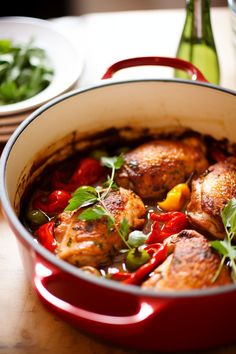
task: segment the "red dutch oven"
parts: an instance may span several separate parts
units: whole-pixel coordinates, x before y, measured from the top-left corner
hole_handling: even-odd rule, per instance
[[[148,79],[125,81],[117,80],[106,80],[92,87],[67,93],[39,108],[22,123],[10,138],[2,154],[0,172],[0,187],[2,208],[7,219],[17,238],[26,272],[42,302],[51,310],[66,320],[91,334],[122,346],[145,350],[177,351],[210,348],[234,342],[236,338],[235,326],[236,310],[236,285],[201,290],[185,291],[159,291],[145,290],[135,286],[122,284],[90,275],[65,262],[58,259],[34,240],[18,219],[21,198],[26,188],[42,171],[45,167],[72,154],[75,148],[81,147],[81,141],[85,142],[88,135],[114,127],[118,129],[129,126],[141,131],[146,128],[162,131],[180,129],[184,127],[190,128],[204,134],[210,134],[218,139],[226,137],[232,142],[236,142],[236,93],[207,83],[201,73],[190,64],[178,59],[154,57],[130,59],[114,64],[103,77],[108,78],[117,70],[127,66],[142,65],[165,65],[186,70],[196,81],[169,79]]]

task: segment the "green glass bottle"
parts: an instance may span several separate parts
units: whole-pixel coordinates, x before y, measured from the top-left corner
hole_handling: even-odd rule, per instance
[[[215,84],[220,84],[220,70],[218,57],[211,25],[210,10],[210,0],[186,0],[186,17],[183,30],[178,47],[176,56],[192,63],[200,70],[208,81]],[[187,74],[180,70],[175,70],[175,77],[188,79],[189,78]]]

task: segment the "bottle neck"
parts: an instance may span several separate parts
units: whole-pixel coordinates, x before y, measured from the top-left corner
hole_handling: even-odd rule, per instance
[[[186,0],[187,20],[191,22],[192,29],[192,36],[197,39],[199,39],[205,36],[206,29],[205,27],[210,24],[210,0]]]

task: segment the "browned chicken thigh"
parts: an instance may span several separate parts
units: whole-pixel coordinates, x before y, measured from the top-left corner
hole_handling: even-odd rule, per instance
[[[192,181],[192,187],[191,200],[187,207],[187,212],[191,223],[200,230],[204,231],[216,238],[223,239],[225,234],[223,224],[221,220],[221,212],[229,200],[236,197],[236,157],[230,157],[225,160],[217,163],[209,167],[209,169],[202,175],[198,178]]]
[[[156,290],[187,290],[204,288],[229,284],[232,283],[231,277],[228,268],[224,266],[216,281],[212,282],[214,276],[220,264],[220,256],[214,252],[210,246],[208,240],[202,235],[193,230],[183,230],[178,234],[172,235],[166,240],[170,254],[164,263],[158,267],[156,269],[148,280],[145,281],[142,286],[144,288],[153,288]]]
[[[57,226],[55,229],[55,237],[58,243],[58,257],[80,267],[90,265],[88,266],[97,267],[109,264],[114,256],[122,247],[122,240],[115,228],[108,230],[107,219],[104,217],[100,219],[91,221],[82,221],[77,218],[81,210],[75,211],[66,211],[58,215],[57,222]],[[142,227],[145,221],[144,217],[146,211],[142,200],[132,191],[121,188],[117,191],[111,191],[108,195],[104,202],[109,213],[114,217],[116,226],[119,227],[123,218],[126,218],[132,230],[133,229],[138,229]]]
[[[192,137],[181,141],[169,140],[157,140],[142,145],[125,154],[125,162],[123,166],[119,171],[116,178],[117,182],[120,186],[134,190],[137,194],[143,198],[161,198],[174,186],[185,181],[193,172],[202,173],[209,165],[204,153],[204,146],[198,138]]]

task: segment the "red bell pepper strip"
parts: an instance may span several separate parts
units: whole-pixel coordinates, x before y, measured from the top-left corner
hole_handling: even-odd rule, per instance
[[[112,280],[123,281],[127,279],[132,275],[130,274],[132,273],[119,271],[111,275],[111,278]]]
[[[163,244],[156,244],[155,247],[156,249],[153,254],[153,248],[149,252],[152,253],[152,257],[147,263],[143,265],[139,268],[135,272],[131,273],[129,277],[123,281],[123,283],[128,284],[138,285],[142,283],[153,270],[166,259],[167,255],[167,245]]]
[[[53,175],[53,184],[54,188],[61,188],[67,191],[73,191],[79,187],[85,185],[91,185],[95,183],[103,176],[105,169],[100,163],[99,161],[91,157],[87,157],[80,160],[79,164],[77,168],[70,178],[66,182],[67,173],[63,171],[55,171]]]
[[[68,204],[68,203],[71,198],[71,194],[66,191],[60,190],[55,190],[47,196],[46,197],[42,195],[35,198],[33,201],[32,205],[34,209],[39,209],[44,212],[48,214],[54,214],[62,212]]]
[[[40,244],[41,244],[47,249],[51,252],[54,252],[57,246],[57,243],[54,237],[54,230],[55,222],[53,221],[51,221],[47,223],[40,226],[35,233]]]
[[[149,254],[151,256],[157,251],[160,249],[160,245],[163,245],[159,243],[153,243],[155,244],[151,244],[144,247],[146,248],[144,248]]]
[[[152,213],[150,215],[150,219],[154,221],[152,225],[151,231],[147,240],[146,241],[147,244],[153,244],[151,243],[161,242],[165,239],[173,234],[177,233],[184,229],[188,227],[188,221],[187,217],[184,213],[180,212],[169,212],[165,213],[160,213],[162,214]],[[163,223],[163,227],[160,227],[159,223]]]
[[[188,220],[186,214],[180,212],[180,213],[175,215],[165,224],[161,230],[161,232],[166,233],[170,234],[169,235],[180,232],[182,230],[188,227]]]
[[[161,230],[158,222],[156,221],[155,220],[152,224],[151,228],[151,232],[150,232],[148,237],[145,243],[149,244],[153,244],[161,241],[162,239]]]
[[[177,211],[170,211],[168,212],[163,213],[159,213],[151,212],[150,215],[150,219],[154,221],[162,222],[166,222],[172,219],[174,217],[184,213]]]

